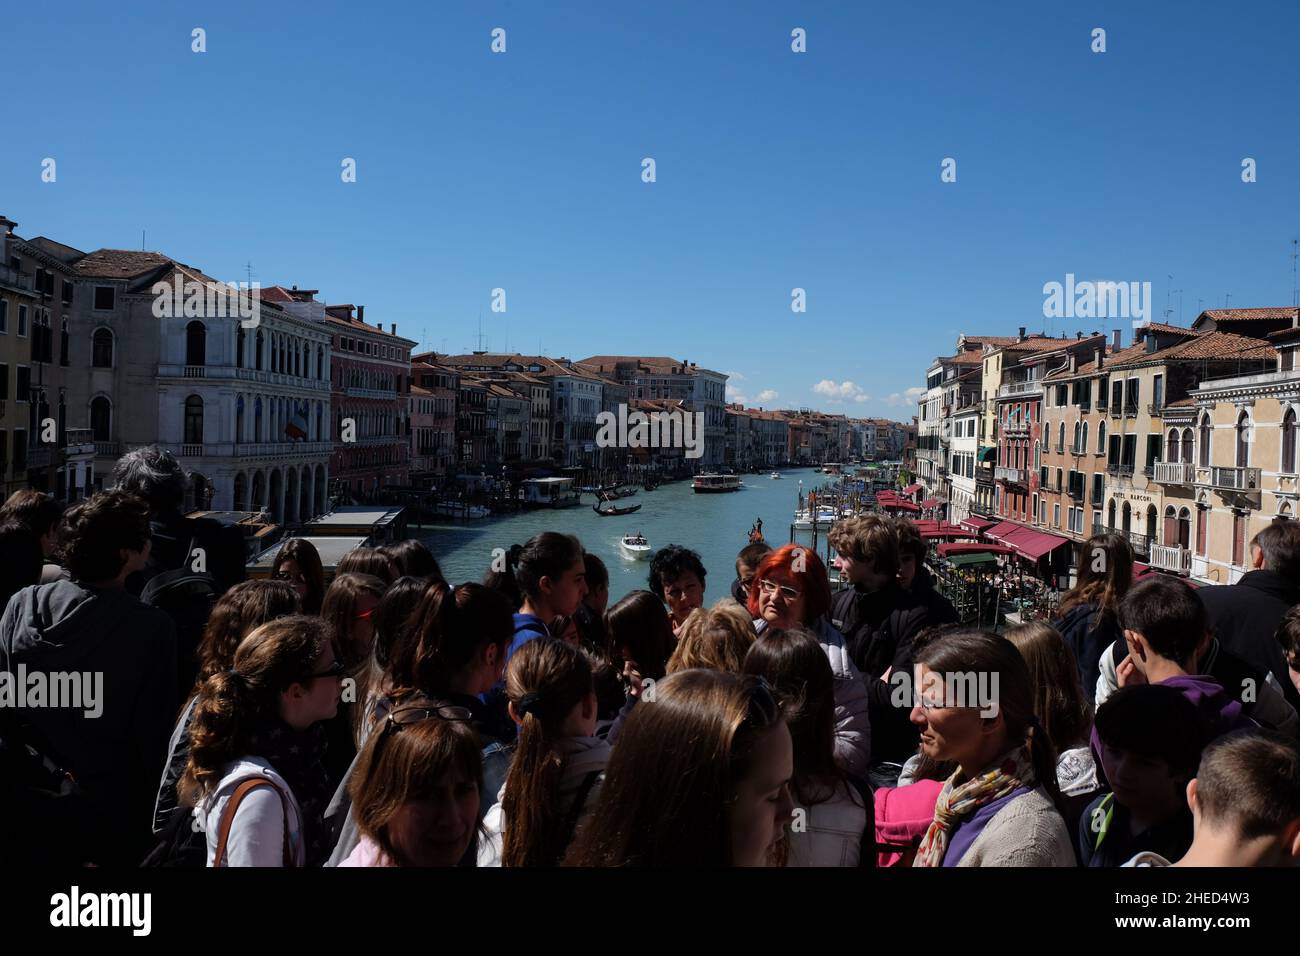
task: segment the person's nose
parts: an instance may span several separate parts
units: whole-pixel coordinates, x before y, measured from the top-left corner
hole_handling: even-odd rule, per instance
[[[918,704],[914,704],[909,714],[909,721],[922,730],[927,726],[928,722],[925,713],[924,708]]]

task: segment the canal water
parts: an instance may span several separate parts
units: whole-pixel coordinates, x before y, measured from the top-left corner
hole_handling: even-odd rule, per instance
[[[593,513],[594,496],[583,493],[580,507],[530,510],[513,515],[463,521],[442,518],[440,523],[410,529],[410,535],[424,540],[436,557],[449,582],[480,581],[491,565],[493,549],[519,544],[548,529],[578,535],[585,549],[601,558],[610,571],[611,604],[629,591],[647,587],[648,562],[622,558],[618,540],[626,533],[642,533],[654,549],[675,543],[699,552],[707,571],[706,606],[727,595],[733,577],[736,553],[748,543],[748,531],[756,518],[762,518],[764,538],[775,547],[788,543],[801,482],[805,492],[832,480],[810,468],[781,470],[782,480],[772,480],[767,473],[741,476],[743,487],[735,493],[694,494],[688,481],[675,482],[616,501],[620,507],[641,503],[641,510],[628,516],[602,517]],[[817,552],[825,558],[825,530],[817,532]],[[807,544],[812,540],[810,531],[800,531],[798,541]]]

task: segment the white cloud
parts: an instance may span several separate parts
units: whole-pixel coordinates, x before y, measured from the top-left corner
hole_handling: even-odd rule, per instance
[[[908,406],[915,405],[925,393],[927,389],[918,386],[906,389],[903,393],[892,393],[886,400],[888,405],[892,407]]]
[[[863,402],[871,399],[861,388],[851,381],[847,380],[838,384],[832,380],[824,379],[813,386],[813,392],[828,398],[831,404],[838,404],[848,399],[858,402]]]
[[[758,394],[757,401],[761,403],[770,402],[775,400],[780,396],[776,390],[769,389],[765,389]]]
[[[727,371],[723,373],[731,380],[740,381],[744,381],[745,377],[742,373],[733,371]]]

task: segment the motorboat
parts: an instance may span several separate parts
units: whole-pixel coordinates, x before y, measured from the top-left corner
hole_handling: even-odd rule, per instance
[[[816,512],[815,519],[806,508],[796,512],[795,516],[794,525],[797,530],[808,530],[813,528],[815,520],[816,528],[820,530],[827,530],[842,516],[833,509],[828,507],[819,507]]]
[[[775,471],[770,474],[770,479],[775,480],[780,480],[784,477],[778,472]]]
[[[694,493],[717,493],[738,491],[741,486],[740,478],[736,475],[728,474],[704,473],[695,477],[692,483]]]
[[[623,557],[630,560],[648,560],[651,554],[652,549],[644,535],[638,534],[629,534],[622,537],[619,543],[620,551]]]

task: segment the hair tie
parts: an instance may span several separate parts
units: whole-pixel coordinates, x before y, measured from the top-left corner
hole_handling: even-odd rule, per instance
[[[1042,725],[1036,715],[1030,713],[1028,720],[1028,724],[1031,729],[1037,732],[1045,735],[1045,731]]]
[[[516,711],[522,716],[528,715],[542,699],[542,695],[535,692],[529,692],[521,697],[515,704]]]

